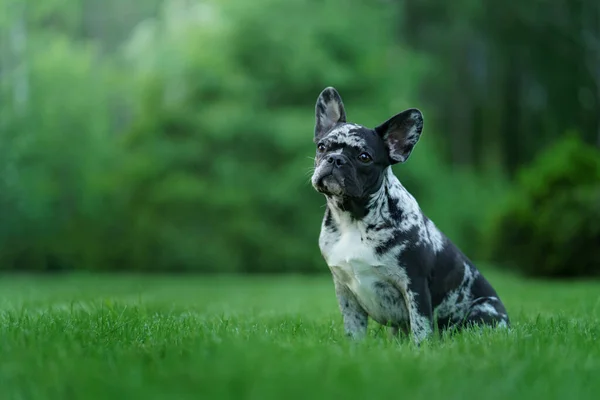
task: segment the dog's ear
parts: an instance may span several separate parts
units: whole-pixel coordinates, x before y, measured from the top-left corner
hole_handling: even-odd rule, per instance
[[[337,124],[346,122],[346,116],[344,106],[341,97],[335,88],[331,87],[326,87],[320,94],[317,100],[315,108],[315,122],[314,141],[316,143],[330,130]]]
[[[391,164],[402,163],[408,159],[414,147],[420,138],[423,126],[423,117],[421,112],[417,109],[412,108],[404,111],[394,116],[375,128],[376,133],[384,140],[387,148]]]

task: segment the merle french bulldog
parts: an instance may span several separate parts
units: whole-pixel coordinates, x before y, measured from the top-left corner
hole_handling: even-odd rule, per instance
[[[419,139],[423,128],[423,117],[418,109],[405,110],[373,129],[347,122],[343,102],[336,89],[329,87],[321,92],[316,103],[316,121],[314,138],[317,148],[314,173],[311,180],[314,188],[326,196],[327,206],[322,223],[319,244],[321,252],[332,273],[336,295],[342,315],[346,335],[360,339],[366,334],[368,317],[379,323],[391,327],[391,335],[397,335],[400,329],[418,344],[431,335],[435,324],[442,330],[449,328],[459,329],[471,324],[508,327],[510,323],[505,307],[494,289],[466,256],[424,215],[415,199],[402,185],[390,167],[407,160]]]

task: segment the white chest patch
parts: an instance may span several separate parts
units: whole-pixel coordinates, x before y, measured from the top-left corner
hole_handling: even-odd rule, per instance
[[[335,242],[323,250],[325,258],[329,266],[355,265],[359,270],[366,269],[371,269],[372,266],[376,266],[379,262],[372,248],[365,241],[360,231],[357,227],[353,227],[344,231]]]
[[[384,324],[388,322],[398,323],[407,318],[407,312],[400,291],[391,285],[384,275],[387,268],[385,260],[377,256],[374,250],[374,246],[363,237],[358,227],[353,226],[343,231],[337,240],[330,242],[322,241],[321,251],[331,271],[341,283],[345,284],[356,297],[359,302],[372,318]]]

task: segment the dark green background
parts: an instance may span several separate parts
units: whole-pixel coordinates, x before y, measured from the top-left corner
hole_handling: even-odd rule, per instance
[[[352,0],[215,0],[206,2],[91,0],[47,0],[35,2],[0,0],[0,270],[103,270],[233,272],[327,272],[316,245],[325,200],[309,185],[315,100],[322,88],[333,85],[342,93],[349,119],[372,127],[405,108],[418,107],[425,116],[424,135],[408,163],[394,170],[435,223],[473,259],[485,259],[536,275],[556,276],[593,275],[599,270],[597,245],[600,241],[600,111],[600,4],[591,0],[566,0],[515,2],[460,0],[446,3],[432,0],[380,1]]]

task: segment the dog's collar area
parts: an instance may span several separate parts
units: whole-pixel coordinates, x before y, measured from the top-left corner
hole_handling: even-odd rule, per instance
[[[370,196],[367,198],[355,198],[347,196],[326,195],[327,201],[327,205],[334,214],[338,216],[340,220],[346,217],[351,221],[359,221],[367,219],[368,217],[376,212],[376,207],[371,206],[371,200]]]

